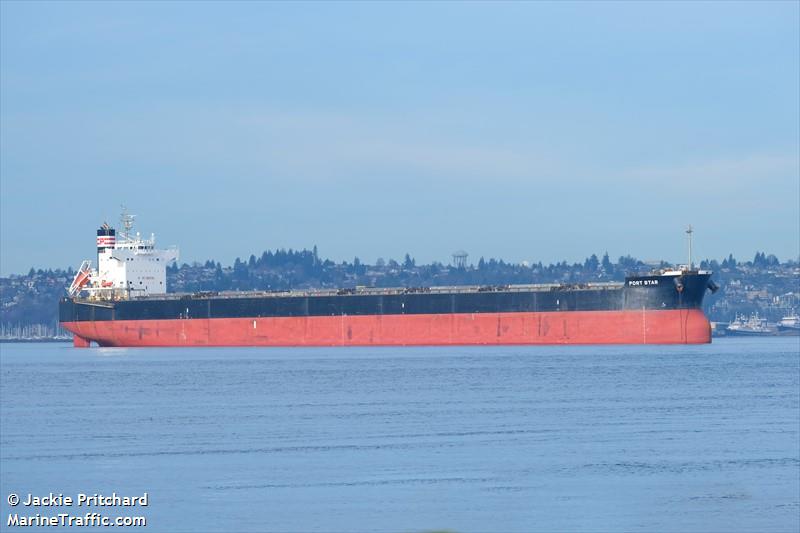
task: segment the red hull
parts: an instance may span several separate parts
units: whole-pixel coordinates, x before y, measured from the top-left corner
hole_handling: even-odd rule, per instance
[[[102,346],[360,346],[383,345],[512,345],[535,344],[691,344],[711,342],[710,324],[700,309],[679,309],[673,310],[540,312],[412,315],[334,316],[259,318],[63,322],[62,326],[75,334],[75,346],[88,346],[92,341]]]

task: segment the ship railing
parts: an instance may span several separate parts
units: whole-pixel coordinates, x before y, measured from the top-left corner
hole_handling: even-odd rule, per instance
[[[595,283],[564,283],[464,286],[409,287],[405,288],[392,287],[388,288],[355,288],[327,289],[254,291],[202,291],[191,293],[186,292],[154,295],[131,296],[130,300],[169,300],[213,298],[231,299],[236,298],[271,297],[314,297],[337,296],[367,296],[433,294],[466,294],[499,292],[508,293],[531,292],[547,292],[559,290],[617,290],[623,287],[624,283],[616,282],[597,282]]]

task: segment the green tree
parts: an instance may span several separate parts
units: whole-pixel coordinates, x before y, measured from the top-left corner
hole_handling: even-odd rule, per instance
[[[584,264],[584,268],[590,272],[594,272],[598,269],[599,265],[599,261],[595,253],[590,256],[590,257],[585,260]]]
[[[602,259],[602,267],[605,272],[610,273],[613,271],[613,265],[611,262],[607,251],[606,251]]]

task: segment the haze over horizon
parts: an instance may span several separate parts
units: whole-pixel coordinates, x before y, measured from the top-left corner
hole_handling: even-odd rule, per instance
[[[102,222],[117,223],[121,203],[127,205],[143,234],[156,233],[159,245],[178,244],[182,262],[217,260],[225,263],[270,249],[319,247],[320,256],[338,260],[415,257],[418,263],[447,262],[455,249],[508,261],[577,262],[594,253],[685,262],[685,225],[695,226],[695,257],[751,259],[757,250],[797,260],[800,245],[800,2],[598,3],[98,3],[0,2],[0,275],[77,265],[95,255],[94,232]]]

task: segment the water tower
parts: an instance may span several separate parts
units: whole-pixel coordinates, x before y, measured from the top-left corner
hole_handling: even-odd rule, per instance
[[[465,269],[467,264],[467,259],[468,255],[467,251],[459,250],[452,254],[453,262],[454,267],[458,269]]]

